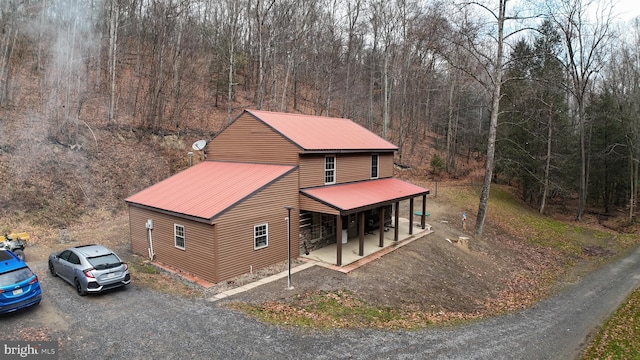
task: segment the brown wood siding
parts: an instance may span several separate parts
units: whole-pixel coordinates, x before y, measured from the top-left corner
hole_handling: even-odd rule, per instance
[[[211,142],[206,145],[207,160],[248,162],[257,163],[263,163],[286,164],[297,165],[299,149],[295,145],[249,114],[244,114],[235,121],[214,138]]]
[[[379,155],[379,178],[393,177],[394,165],[394,153],[384,153]]]
[[[363,154],[330,154],[336,156],[336,183],[347,183],[356,181],[369,180],[371,177],[371,153],[365,153]],[[300,188],[315,187],[324,185],[324,163],[325,155],[301,155],[300,160]],[[385,177],[389,177],[393,175],[393,153],[383,153],[379,154],[379,178]]]
[[[188,220],[129,205],[130,218],[131,244],[133,252],[148,258],[148,232],[145,226],[148,219],[153,219],[152,237],[155,256],[154,261],[170,266],[214,283],[219,281],[215,262],[216,244],[214,236],[214,226]],[[185,233],[185,250],[175,247],[174,232],[174,224],[183,225]]]
[[[319,155],[300,155],[299,174],[300,188],[320,186],[324,185],[324,162],[325,156]]]
[[[148,258],[148,233],[145,227],[146,222],[149,217],[149,215],[142,209],[129,205],[129,222],[131,250],[134,253],[141,255],[146,258]]]
[[[356,155],[339,155],[336,159],[336,179],[337,183],[345,183],[370,179],[371,171],[371,154],[358,154]]]
[[[302,210],[336,215],[339,214],[339,210],[337,210],[321,203],[301,194],[299,198],[300,209]]]
[[[251,271],[255,271],[270,265],[287,260],[287,213],[285,206],[291,206],[295,208],[291,210],[291,255],[293,259],[299,256],[299,213],[297,181],[297,172],[292,172],[286,176],[235,207],[215,220],[218,239],[220,239],[218,249],[219,279],[225,280]],[[254,225],[268,224],[268,247],[254,250]]]

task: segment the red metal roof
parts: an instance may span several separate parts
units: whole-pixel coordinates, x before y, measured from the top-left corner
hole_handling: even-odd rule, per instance
[[[398,201],[417,196],[430,193],[430,191],[419,186],[411,184],[395,178],[386,178],[353,183],[333,185],[306,189],[302,189],[301,192],[316,200],[342,211],[348,211],[392,201],[396,200]]]
[[[230,207],[294,169],[294,166],[205,161],[189,168],[147,188],[124,200],[130,203],[204,219],[212,219]]]
[[[299,114],[274,112],[254,110],[245,110],[305,150],[310,151],[343,150],[378,150],[397,151],[396,146],[349,119],[317,116]]]

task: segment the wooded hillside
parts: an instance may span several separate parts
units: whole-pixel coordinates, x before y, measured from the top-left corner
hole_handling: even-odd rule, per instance
[[[186,154],[194,140],[209,139],[245,108],[350,118],[399,146],[396,162],[413,169],[412,176],[465,178],[486,156],[491,140],[491,114],[497,114],[493,180],[517,185],[527,203],[543,212],[549,199],[577,199],[577,219],[587,209],[605,212],[624,210],[630,222],[634,219],[640,154],[640,22],[619,23],[609,2],[565,1],[548,0],[534,8],[501,0],[468,4],[435,1],[331,0],[5,0],[0,3],[0,174],[2,213],[15,216],[36,211],[43,222],[65,225],[90,210],[121,211],[123,198],[187,166]],[[505,22],[504,53],[498,51],[498,23]],[[498,7],[506,9],[501,19]]]

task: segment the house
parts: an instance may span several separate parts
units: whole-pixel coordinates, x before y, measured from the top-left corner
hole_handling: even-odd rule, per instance
[[[151,257],[155,261],[215,283],[286,260],[289,252],[295,258],[303,251],[310,251],[331,244],[336,244],[336,265],[342,265],[342,243],[348,238],[357,237],[362,257],[364,233],[398,224],[399,201],[410,200],[410,217],[412,217],[414,197],[422,197],[423,214],[428,190],[393,177],[393,158],[397,147],[352,121],[347,119],[251,110],[246,110],[212,139],[205,147],[206,160],[166,179],[127,198],[132,252]],[[424,230],[426,218],[422,214],[421,223]],[[379,231],[381,245],[384,231]],[[394,227],[396,241],[398,228]]]

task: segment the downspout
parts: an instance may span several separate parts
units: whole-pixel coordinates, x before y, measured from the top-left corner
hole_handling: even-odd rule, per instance
[[[149,245],[148,251],[150,260],[152,262],[155,255],[153,248],[152,232],[153,228],[153,220],[149,219],[146,224],[146,228],[148,229]]]
[[[154,261],[153,260],[155,254],[153,250],[152,231],[151,227],[149,230],[148,228],[149,236],[149,247],[148,252],[149,250],[149,255],[150,261]]]

